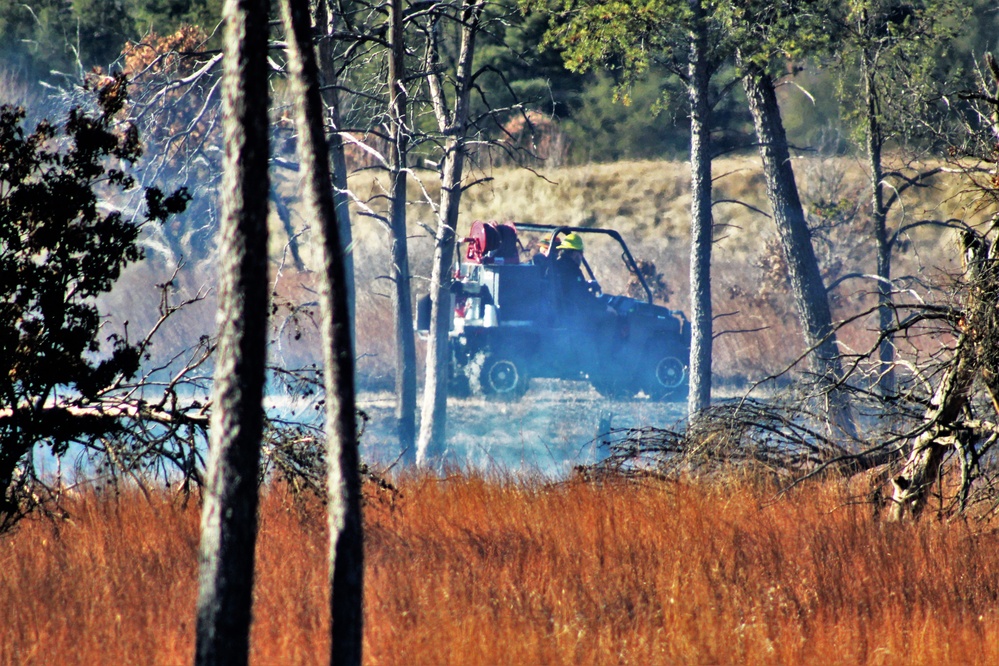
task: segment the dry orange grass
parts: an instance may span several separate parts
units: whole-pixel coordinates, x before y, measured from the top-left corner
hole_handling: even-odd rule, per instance
[[[446,479],[408,478],[399,483],[401,494],[393,502],[374,500],[367,505],[366,664],[669,664],[673,663],[864,664],[989,664],[999,662],[999,539],[993,530],[959,522],[895,526],[873,521],[867,506],[851,504],[842,485],[831,481],[810,485],[775,503],[771,489],[745,482],[607,483],[515,481],[458,475]],[[148,499],[137,493],[115,499],[87,492],[69,501],[69,521],[32,520],[0,542],[0,664],[183,664],[192,660],[198,511],[159,493]],[[319,502],[294,502],[283,490],[272,489],[262,503],[252,660],[255,664],[321,664],[326,656],[325,522]]]

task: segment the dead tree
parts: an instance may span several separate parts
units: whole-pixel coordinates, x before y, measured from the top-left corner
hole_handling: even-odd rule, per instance
[[[899,521],[907,516],[918,518],[924,507],[930,487],[937,481],[941,463],[949,450],[964,450],[982,436],[980,432],[965,422],[976,379],[981,377],[994,403],[997,392],[997,377],[993,365],[999,332],[999,319],[996,312],[996,304],[999,297],[999,264],[994,245],[981,235],[968,230],[963,237],[964,260],[968,286],[966,307],[959,320],[961,332],[952,358],[924,414],[922,430],[913,440],[909,454],[901,473],[893,478],[892,518]]]
[[[441,190],[430,291],[431,303],[431,317],[421,424],[417,449],[417,462],[422,465],[431,460],[439,460],[444,451],[446,440],[446,407],[450,360],[449,333],[451,318],[451,284],[460,201],[463,187],[462,177],[466,156],[470,96],[474,81],[472,65],[475,51],[475,43],[485,2],[473,0],[463,0],[455,18],[460,25],[460,46],[454,81],[454,107],[449,109],[439,58],[438,15],[433,16],[428,30],[427,69],[433,106],[440,132],[444,137],[444,156],[441,162]]]
[[[330,533],[329,574],[331,591],[332,643],[330,663],[356,666],[361,663],[363,636],[363,550],[357,425],[355,417],[353,346],[351,340],[347,278],[334,199],[328,149],[324,133],[316,57],[311,37],[311,23],[307,0],[281,0],[281,12],[287,39],[293,97],[297,100],[296,121],[299,136],[298,147],[305,190],[303,198],[307,216],[321,223],[323,264],[320,287],[321,330],[324,358],[329,516]]]
[[[196,664],[246,664],[248,659],[256,533],[261,440],[264,420],[263,399],[265,376],[268,299],[267,241],[268,193],[268,99],[267,62],[268,0],[227,0],[224,6],[223,125],[226,146],[223,174],[223,214],[219,302],[219,345],[216,363],[206,495],[202,515],[196,654]]]
[[[210,35],[199,27],[186,25],[167,35],[148,33],[141,42],[126,44],[123,55],[125,70],[133,81],[129,112],[149,139],[143,166],[143,178],[148,183],[181,183],[193,193],[194,199],[188,213],[172,224],[146,228],[144,243],[153,258],[171,265],[184,264],[190,272],[212,272],[217,258],[219,215],[217,203],[222,174],[221,68],[223,55],[206,48]],[[306,271],[299,245],[301,233],[293,228],[289,204],[273,183],[272,201],[287,237],[287,246],[298,272]],[[276,140],[271,164],[295,175],[299,167],[287,153],[291,143],[287,128],[279,126],[274,129]]]
[[[999,377],[996,373],[999,351],[999,251],[990,235],[999,220],[993,216],[990,227],[983,233],[968,228],[961,237],[966,281],[964,310],[956,314],[959,336],[953,357],[924,414],[922,431],[914,438],[904,468],[893,480],[892,518],[918,517],[925,506],[931,486],[939,478],[942,461],[949,451],[955,451],[962,464],[958,498],[962,508],[966,505],[974,478],[972,473],[984,454],[999,439],[999,426],[986,420],[973,418],[972,405],[976,382],[980,381],[988,395],[986,403],[999,415]],[[980,206],[994,206],[997,200],[997,166],[994,144],[995,129],[999,127],[999,101],[993,91],[999,89],[999,68],[991,54],[985,54],[986,69],[980,73],[982,87],[977,91],[960,95],[970,106],[971,114],[963,123],[966,137],[962,145],[952,148],[955,169],[964,173],[972,188],[978,193]]]

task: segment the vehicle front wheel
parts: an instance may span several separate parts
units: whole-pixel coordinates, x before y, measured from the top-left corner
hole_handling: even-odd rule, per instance
[[[686,398],[689,390],[689,383],[688,366],[683,360],[676,356],[668,354],[659,357],[658,361],[647,366],[643,374],[642,389],[651,399],[659,401],[679,401]]]
[[[529,386],[529,379],[524,362],[520,359],[511,355],[494,353],[487,353],[475,360],[479,366],[478,370],[471,373],[471,379],[476,380],[478,392],[488,398],[502,400],[518,400],[525,394]]]

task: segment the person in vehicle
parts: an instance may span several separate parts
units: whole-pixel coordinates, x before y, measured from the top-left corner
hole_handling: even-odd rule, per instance
[[[595,300],[596,292],[600,290],[595,284],[587,281],[584,276],[581,268],[583,261],[583,238],[575,232],[569,232],[556,247],[556,254],[552,262],[552,269],[562,295],[566,303],[584,307],[591,301]]]
[[[542,238],[538,244],[538,252],[533,255],[532,260],[532,264],[543,267],[547,270],[553,258],[550,249],[551,241],[547,238]],[[561,242],[561,237],[555,239],[556,245]]]

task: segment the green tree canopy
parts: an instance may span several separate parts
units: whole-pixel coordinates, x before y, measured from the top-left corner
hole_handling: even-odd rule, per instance
[[[140,364],[141,349],[124,335],[101,333],[102,321],[93,299],[110,290],[126,265],[142,258],[136,242],[140,227],[113,205],[116,196],[135,189],[135,180],[122,168],[142,154],[138,134],[132,126],[117,127],[114,118],[125,102],[125,79],[121,77],[105,81],[98,94],[98,108],[92,112],[72,108],[62,128],[43,120],[30,134],[21,127],[25,110],[5,105],[0,108],[0,530],[20,514],[19,481],[27,478],[16,470],[37,445],[46,444],[58,455],[72,442],[98,435],[115,424],[98,419],[59,418],[44,410],[59,393],[91,400],[119,379],[133,376]],[[161,221],[185,208],[189,196],[182,190],[167,196],[157,189],[146,189],[146,220]],[[111,343],[110,353],[101,355],[102,338]]]

